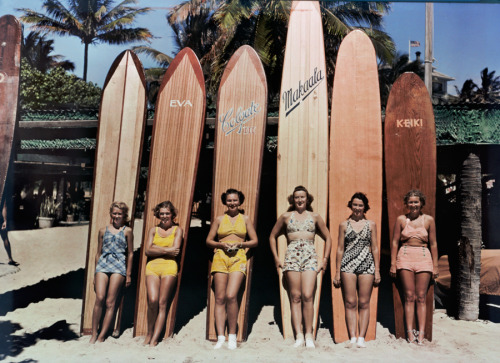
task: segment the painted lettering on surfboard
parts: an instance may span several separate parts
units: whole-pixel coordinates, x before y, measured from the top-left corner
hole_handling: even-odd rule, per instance
[[[188,106],[192,108],[193,106],[192,102],[189,100],[170,100],[169,106],[173,108],[178,107],[188,107]]]
[[[253,119],[262,111],[262,107],[258,102],[252,101],[250,106],[244,109],[243,107],[239,107],[235,113],[234,108],[231,108],[220,116],[219,119],[221,130],[225,136],[227,136],[233,133],[247,135],[256,133],[256,126],[247,126],[246,124]]]
[[[295,89],[291,88],[283,92],[281,97],[284,104],[286,117],[294,110],[299,106],[301,102],[305,100],[321,83],[325,79],[325,75],[323,74],[322,70],[315,67],[313,72],[311,76],[304,81],[300,81]]]
[[[423,119],[399,119],[396,121],[396,125],[398,128],[402,128],[404,127],[408,128],[417,127],[423,127]]]

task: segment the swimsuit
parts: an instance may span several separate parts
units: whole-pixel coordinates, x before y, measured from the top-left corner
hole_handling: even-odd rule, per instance
[[[426,246],[413,246],[403,245],[399,250],[397,255],[396,268],[398,270],[403,269],[412,271],[416,273],[423,272],[433,272],[433,265],[431,253]],[[406,218],[406,224],[404,228],[401,232],[401,241],[404,242],[412,238],[416,238],[426,243],[428,242],[428,233],[425,228],[424,219],[424,215],[422,215],[422,225],[416,228],[409,225],[410,219]]]
[[[158,257],[149,261],[146,266],[146,276],[155,276],[160,277],[171,276],[177,276],[178,268],[175,258],[171,257]],[[154,236],[153,240],[153,244],[162,247],[172,247],[174,242],[177,226],[175,226],[172,231],[167,237],[163,237],[159,235],[158,231],[158,227],[156,227]]]
[[[214,256],[212,262],[211,273],[219,272],[223,273],[240,272],[246,275],[246,270],[247,258],[245,249],[240,248],[232,252],[227,252],[222,249],[217,248],[214,252]],[[245,238],[247,234],[246,224],[242,214],[238,214],[233,224],[227,214],[225,214],[222,219],[217,232],[219,242],[221,239],[231,235],[235,235],[240,238]],[[239,241],[224,241],[225,243],[234,244],[239,244]]]
[[[362,229],[358,232],[354,230],[349,220],[348,220],[344,238],[345,248],[341,263],[341,272],[359,274],[374,274],[375,268],[373,256],[370,249],[371,243],[371,230],[369,221],[366,222]]]
[[[127,241],[124,232],[126,226],[123,227],[118,233],[114,234],[109,231],[107,225],[103,238],[103,242],[101,254],[97,263],[95,272],[112,273],[117,273],[126,277],[126,259]]]
[[[283,272],[288,271],[302,272],[305,271],[318,271],[318,258],[314,244],[314,235],[311,239],[300,239],[289,241],[285,255],[285,260],[283,266]],[[316,228],[315,223],[308,211],[305,221],[300,221],[294,218],[296,213],[293,212],[287,225],[287,234],[298,232],[307,232],[315,234],[316,232]]]

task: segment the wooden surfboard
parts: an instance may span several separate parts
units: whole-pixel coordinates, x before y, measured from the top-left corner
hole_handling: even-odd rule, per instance
[[[0,18],[0,199],[3,195],[10,160],[17,115],[19,86],[20,62],[21,26],[16,18],[11,15],[5,15]]]
[[[354,30],[345,37],[340,46],[336,64],[332,98],[330,153],[330,193],[329,206],[330,228],[332,236],[331,273],[333,281],[336,270],[336,252],[338,244],[338,228],[340,223],[348,218],[352,211],[346,206],[354,192],[364,192],[369,200],[370,209],[366,215],[367,219],[373,220],[377,226],[377,239],[380,250],[381,232],[383,174],[382,155],[382,128],[377,63],[374,49],[371,41],[365,33],[359,30]],[[332,287],[332,294],[334,333],[334,342],[339,343],[349,339],[345,318],[345,311],[341,288]],[[375,340],[377,312],[378,288],[373,288],[370,304],[370,317],[366,340]]]
[[[258,205],[267,113],[267,86],[265,72],[258,56],[254,49],[248,45],[244,45],[235,52],[228,63],[222,77],[218,93],[217,112],[215,136],[214,164],[212,210],[212,220],[225,213],[226,207],[221,203],[220,195],[229,188],[234,188],[243,192],[245,199],[242,207],[256,226]],[[253,258],[250,251],[248,251],[247,273],[242,292],[238,321],[237,340],[241,342],[247,340],[248,314]],[[217,341],[217,335],[215,327],[215,300],[213,280],[210,261],[208,274],[207,309],[207,331],[206,336],[208,340]]]
[[[177,55],[168,67],[158,94],[152,134],[144,222],[143,239],[141,249],[134,329],[134,336],[143,336],[147,334],[147,298],[145,269],[147,261],[144,249],[149,230],[159,223],[151,210],[160,202],[170,200],[178,210],[177,222],[184,232],[181,252],[177,259],[178,265],[178,275],[176,289],[169,306],[164,337],[171,337],[174,331],[176,312],[186,246],[191,217],[191,211],[200,150],[202,141],[205,116],[205,104],[206,100],[204,78],[198,58],[190,48],[184,48]]]
[[[132,51],[124,51],[114,61],[108,73],[104,85],[99,115],[93,184],[91,212],[90,218],[85,280],[82,309],[81,334],[92,334],[92,317],[95,300],[94,282],[95,266],[95,257],[98,245],[98,230],[110,222],[109,207],[113,201],[123,201],[130,207],[131,226],[133,226],[133,220],[135,205],[146,116],[146,85],[143,68],[137,56]]]
[[[311,207],[326,220],[328,193],[328,102],[323,32],[320,8],[318,1],[293,1],[289,21],[281,89],[278,135],[277,186],[277,216],[285,213],[289,205],[287,199],[297,185],[304,185],[315,199]],[[284,277],[281,272],[279,278],[283,335],[285,339],[294,337],[291,320],[289,295],[284,287]],[[317,279],[317,287],[314,300],[314,314],[313,331],[316,335],[323,273],[319,273]],[[287,245],[286,236],[279,236],[278,241],[278,255],[283,263]],[[317,235],[315,245],[319,261],[324,257],[324,241]]]
[[[420,189],[426,196],[426,204],[423,209],[425,213],[435,217],[436,173],[436,145],[435,122],[432,103],[424,83],[416,74],[408,72],[399,77],[392,87],[389,97],[386,111],[384,141],[385,145],[385,168],[389,225],[390,237],[392,242],[394,224],[398,216],[407,212],[403,202],[404,195],[411,189]],[[395,319],[395,330],[397,338],[406,338],[403,303],[404,299],[403,293],[399,288],[399,281],[394,281],[393,286],[393,296]],[[427,295],[426,301],[427,309],[425,339],[432,341],[432,326],[434,291],[434,286],[431,282]]]

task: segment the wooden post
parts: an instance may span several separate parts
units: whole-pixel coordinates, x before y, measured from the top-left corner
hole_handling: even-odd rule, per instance
[[[425,75],[425,84],[432,101],[432,74],[433,52],[433,3],[426,3],[425,30],[425,57],[424,61]]]

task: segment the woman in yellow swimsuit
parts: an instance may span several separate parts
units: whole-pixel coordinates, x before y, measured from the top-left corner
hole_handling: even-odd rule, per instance
[[[215,323],[218,339],[214,349],[220,349],[225,341],[225,325],[227,316],[229,334],[228,339],[228,348],[233,350],[237,348],[236,333],[239,308],[237,298],[240,287],[246,275],[246,265],[247,261],[246,250],[257,246],[258,240],[253,224],[249,217],[241,213],[239,208],[244,200],[243,192],[233,189],[228,189],[221,197],[222,203],[228,208],[224,215],[216,217],[211,226],[206,242],[208,247],[215,249],[214,254],[211,273],[213,274],[215,290]]]
[[[148,332],[144,344],[148,344],[151,346],[156,346],[165,324],[167,313],[166,308],[172,292],[177,281],[177,276],[178,268],[176,258],[179,254],[183,236],[183,229],[173,223],[178,212],[170,201],[164,201],[156,206],[153,210],[155,217],[160,220],[158,226],[151,228],[148,234],[148,238],[145,248],[145,253],[148,258],[148,262],[146,266],[146,283],[148,302],[148,311],[147,315],[148,325]]]

